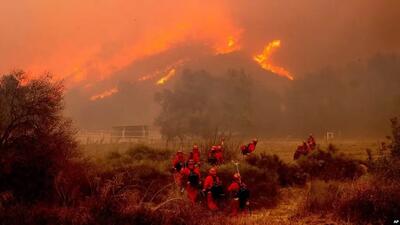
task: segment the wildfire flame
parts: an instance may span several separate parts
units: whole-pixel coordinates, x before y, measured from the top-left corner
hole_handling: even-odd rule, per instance
[[[114,87],[114,88],[107,90],[99,94],[91,96],[90,99],[92,101],[94,101],[108,97],[118,92],[119,91],[118,88]]]
[[[161,69],[154,71],[151,73],[143,76],[136,80],[140,82],[153,79],[157,77],[162,77],[154,84],[158,85],[161,85],[166,83],[169,80],[176,74],[176,70],[184,64],[184,62],[186,62],[189,60],[187,59],[181,59]]]
[[[215,48],[216,54],[225,54],[230,53],[234,51],[236,51],[240,49],[240,47],[237,42],[237,38],[236,38],[233,36],[229,36],[226,41],[222,44],[224,45],[218,46]]]
[[[270,57],[275,50],[281,46],[281,41],[279,40],[274,40],[266,45],[262,53],[254,56],[253,59],[264,69],[276,74],[280,76],[284,76],[290,80],[294,80],[294,78],[289,71],[288,71],[282,67],[277,66],[273,65],[270,61]]]
[[[171,69],[170,69],[168,73],[165,76],[158,80],[156,84],[158,85],[162,85],[166,83],[169,79],[176,75],[176,70],[177,69],[173,68]]]

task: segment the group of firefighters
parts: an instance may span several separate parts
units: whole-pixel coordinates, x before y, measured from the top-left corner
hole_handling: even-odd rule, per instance
[[[299,145],[296,150],[294,156],[294,160],[298,160],[297,159],[301,157],[299,156],[306,155],[316,148],[316,143],[315,139],[312,134],[310,134],[307,140],[303,141],[302,145]]]
[[[194,145],[188,157],[186,158],[182,150],[178,150],[172,162],[173,166],[175,182],[182,192],[186,191],[189,199],[194,205],[199,199],[200,195],[206,198],[207,206],[210,210],[215,211],[219,209],[219,200],[225,195],[221,180],[217,174],[217,167],[224,163],[224,140],[222,139],[220,144],[212,146],[208,152],[208,162],[212,167],[209,169],[208,174],[202,183],[200,168],[201,164],[200,150],[198,146]],[[232,215],[236,215],[247,208],[249,204],[249,192],[240,175],[237,162],[236,164],[236,170],[233,174],[231,184],[228,186],[227,191],[230,197],[230,206]],[[316,148],[316,142],[312,134],[310,134],[307,140],[297,147],[294,156],[294,160],[298,159],[302,155],[306,155]],[[241,152],[245,157],[255,151],[258,140],[254,139],[248,144],[240,147]]]
[[[217,166],[218,166],[224,163],[224,141],[223,139],[219,145],[212,146],[208,153],[208,163],[213,166],[209,169],[208,173],[203,182],[201,180],[200,165],[201,167],[200,152],[198,145],[194,145],[188,157],[186,158],[182,150],[179,150],[172,161],[174,173],[174,178],[175,182],[182,192],[186,190],[189,199],[194,205],[199,199],[200,195],[205,197],[208,209],[215,211],[219,209],[219,200],[225,195],[221,180],[217,174]],[[236,170],[233,175],[231,184],[228,186],[227,191],[230,197],[230,206],[232,215],[236,215],[241,211],[245,211],[249,204],[249,191],[243,181],[239,172],[238,165],[236,162]],[[253,139],[252,142],[241,147],[242,154],[247,155],[254,151],[257,143],[257,139]]]

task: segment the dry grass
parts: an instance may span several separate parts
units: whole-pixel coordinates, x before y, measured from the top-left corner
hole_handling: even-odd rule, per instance
[[[198,211],[199,215],[193,217],[203,217],[198,221],[186,221],[187,224],[349,224],[342,221],[336,216],[329,212],[333,207],[326,207],[326,203],[331,203],[335,196],[321,197],[326,194],[336,193],[330,189],[315,184],[311,195],[310,190],[311,185],[306,186],[305,188],[297,187],[284,188],[280,190],[278,196],[276,191],[271,192],[270,207],[266,209],[256,209],[252,213],[234,218],[226,217],[227,212],[214,215],[208,212],[204,212],[204,208]],[[155,153],[153,150],[149,151],[136,151],[133,144],[123,144],[115,145],[98,146],[90,145],[83,148],[88,150],[86,156],[96,158],[96,162],[101,162],[107,165],[111,163],[116,165],[127,164],[142,166],[150,163],[145,158]],[[286,163],[293,164],[293,153],[300,140],[285,141],[279,140],[268,140],[259,142],[256,152],[259,156],[262,153],[275,154]],[[340,147],[340,152],[345,153],[359,159],[366,159],[365,148],[373,148],[377,146],[377,142],[373,141],[343,141],[336,144]],[[160,172],[168,166],[175,150],[161,150],[164,160],[159,157],[152,156],[150,157],[156,159],[152,165],[158,167]],[[234,150],[235,146],[239,146],[240,142],[236,140],[229,148],[230,157],[239,159],[244,175],[248,169],[250,174],[246,176],[252,186],[251,175],[251,165],[247,170],[244,160],[240,154]],[[220,168],[220,174],[225,180],[229,180],[229,175],[234,169],[233,165],[227,164]],[[311,213],[313,208],[325,206],[325,212],[322,217],[319,210],[315,210],[317,214]],[[186,142],[186,152],[189,152],[191,144]],[[205,174],[208,168],[207,166],[202,168],[202,173]],[[299,210],[304,212],[306,208],[309,213],[305,216],[304,213],[299,213]],[[326,149],[327,143],[323,143],[319,146]],[[211,145],[210,143],[203,143],[199,146],[206,146]],[[160,142],[157,146],[163,146]],[[333,188],[337,186],[327,185]],[[101,154],[96,154],[96,152],[101,152]],[[305,202],[309,204],[305,207]]]
[[[302,143],[303,140],[299,139],[265,139],[261,138],[257,146],[256,153],[276,154],[276,155],[285,162],[289,163],[293,162],[293,154],[298,145]],[[335,145],[343,153],[354,159],[366,160],[367,158],[366,149],[378,149],[379,144],[383,140],[371,139],[362,139],[360,140],[335,140],[330,143]],[[96,144],[82,145],[81,148],[85,156],[89,158],[99,158],[106,157],[110,151],[114,151],[122,153],[140,143],[122,143],[118,144]],[[205,148],[209,147],[211,143],[198,140],[188,140],[183,143],[170,143],[168,147],[172,153],[181,147],[188,153],[194,143],[199,144],[202,152],[205,153]],[[232,139],[231,141],[230,151],[236,152],[236,156],[240,156],[239,148],[240,144],[246,143],[250,140],[238,139]],[[152,142],[151,146],[157,148],[165,148],[165,142],[159,140]],[[318,144],[320,148],[325,149],[328,147],[329,143],[317,139]],[[376,151],[372,151],[373,155],[376,155]],[[219,139],[216,139],[215,143],[217,143]]]
[[[0,201],[0,207],[6,207],[2,218],[12,222],[16,218],[24,218],[19,222],[13,224],[115,224],[179,224],[196,225],[217,224],[316,224],[348,224],[339,219],[339,214],[335,214],[340,204],[336,202],[336,196],[343,196],[341,190],[352,182],[333,182],[326,184],[320,180],[304,186],[298,185],[283,188],[279,181],[282,171],[293,172],[290,168],[299,169],[292,160],[293,150],[299,142],[295,141],[261,141],[256,150],[258,157],[255,163],[251,165],[234,149],[241,143],[237,141],[227,144],[230,157],[239,160],[243,176],[252,192],[250,201],[254,202],[252,212],[238,217],[228,217],[228,209],[215,213],[210,212],[201,204],[193,206],[186,200],[186,195],[179,192],[173,183],[172,175],[169,171],[171,160],[175,150],[160,148],[139,147],[133,143],[96,145],[89,145],[81,146],[83,157],[89,165],[83,178],[76,173],[66,174],[56,182],[59,192],[58,198],[62,204],[42,205],[27,206],[23,205],[6,208],[7,200]],[[366,157],[365,151],[356,150],[365,146],[373,148],[373,142],[358,143],[352,142],[344,142],[339,145],[343,147],[342,152],[356,152],[359,158]],[[219,172],[226,185],[235,169],[234,165],[229,162],[219,168]],[[268,155],[263,159],[261,153],[276,154],[278,158]],[[205,165],[201,169],[204,175],[209,167]],[[7,196],[7,193],[0,193],[0,197]],[[199,146],[207,146],[211,143],[203,143]],[[192,146],[187,143],[187,149]],[[278,160],[283,157],[283,161]]]
[[[326,149],[330,143],[336,146],[340,151],[340,152],[344,153],[350,157],[356,159],[364,160],[367,159],[366,149],[377,149],[379,145],[380,141],[374,139],[352,140],[335,140],[329,143],[325,141],[319,141],[317,138],[317,143],[321,149]],[[301,144],[303,140],[299,139],[293,140],[261,140],[257,147],[257,152],[261,153],[262,152],[270,154],[275,154],[280,157],[283,161],[288,162],[293,162],[293,155],[295,150],[297,146]],[[375,152],[372,153],[376,154]]]

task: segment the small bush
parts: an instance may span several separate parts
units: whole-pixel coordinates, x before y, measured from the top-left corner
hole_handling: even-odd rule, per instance
[[[378,178],[382,180],[390,180],[388,181],[394,180],[399,181],[400,179],[400,160],[393,158],[384,157],[375,160],[371,163],[369,164],[371,173],[372,173]]]
[[[370,182],[365,185],[359,186],[346,191],[347,197],[342,198],[338,209],[338,213],[343,219],[352,221],[358,223],[366,223],[381,224],[392,223],[394,219],[400,215],[400,187],[396,182],[390,183],[383,183],[379,181],[377,182]]]
[[[262,155],[250,155],[246,160],[249,164],[254,166],[260,169],[270,171],[274,171],[278,176],[278,180],[280,185],[286,187],[284,186],[300,185],[304,185],[306,182],[307,175],[303,172],[301,168],[296,165],[289,165],[283,162],[278,156],[274,155],[260,154]]]
[[[325,151],[319,149],[314,151],[310,154],[305,157],[300,158],[297,162],[301,169],[312,177],[315,178],[319,178],[325,180],[340,180],[355,179],[361,176],[365,172],[360,165],[360,161],[348,157],[344,154],[337,153],[337,150],[332,146]]]

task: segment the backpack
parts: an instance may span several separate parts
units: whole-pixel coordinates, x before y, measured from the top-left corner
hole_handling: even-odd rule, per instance
[[[243,155],[245,155],[251,152],[249,150],[249,145],[243,145],[240,147]]]
[[[174,166],[177,172],[180,172],[183,166],[183,163],[181,162],[177,162]]]
[[[215,156],[215,152],[211,152],[209,158],[208,157],[208,161],[211,165],[215,165],[217,162],[217,158]]]
[[[241,184],[239,184],[240,186],[238,193],[237,191],[237,196],[235,197],[239,198],[239,204],[240,208],[244,208],[246,205],[246,203],[250,196],[250,192],[246,186]]]
[[[213,183],[213,187],[212,185],[211,189],[212,196],[214,199],[218,199],[219,198],[224,194],[222,185],[214,181]]]
[[[197,175],[194,171],[190,170],[190,173],[188,177],[188,180],[191,186],[195,187],[198,186],[199,182],[199,178],[198,173]]]

